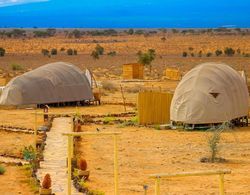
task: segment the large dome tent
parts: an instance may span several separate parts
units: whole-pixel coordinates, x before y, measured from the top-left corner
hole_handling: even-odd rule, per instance
[[[16,106],[20,105],[41,104],[46,104],[78,101],[89,100],[93,99],[91,87],[84,73],[80,69],[73,65],[69,63],[61,62],[58,62],[45,65],[14,78],[10,81],[4,89],[0,98],[0,105],[12,105]]]
[[[208,124],[221,123],[242,117],[246,117],[248,114],[248,90],[245,82],[238,72],[229,66],[224,64],[210,63],[204,63],[195,67],[186,74],[178,85],[176,89],[171,103],[170,116],[171,121],[186,124]]]

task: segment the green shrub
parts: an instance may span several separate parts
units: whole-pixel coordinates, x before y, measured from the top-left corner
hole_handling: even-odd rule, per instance
[[[140,51],[137,53],[138,57],[138,62],[144,65],[149,66],[149,70],[151,74],[152,67],[152,64],[151,64],[154,59],[155,59],[156,55],[155,50],[153,49],[147,49],[149,50],[145,53],[143,53]]]
[[[22,152],[23,156],[23,157],[25,160],[30,161],[37,159],[36,158],[36,153],[34,147],[30,145],[31,146],[25,147],[24,148]]]
[[[108,124],[111,123],[117,119],[114,117],[104,117],[103,122],[104,124]]]
[[[21,69],[23,69],[22,65],[18,64],[11,64],[11,67],[13,71],[23,70]]]
[[[55,48],[51,49],[51,53],[50,51],[51,55],[57,55],[57,49],[56,50]]]
[[[1,47],[0,48],[0,57],[3,57],[5,54],[5,49]]]
[[[0,165],[0,175],[3,175],[6,171],[5,167],[4,167]]]

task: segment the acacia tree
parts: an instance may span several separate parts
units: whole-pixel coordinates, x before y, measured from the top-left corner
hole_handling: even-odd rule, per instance
[[[149,66],[150,73],[151,75],[152,68],[152,64],[151,64],[154,59],[155,59],[156,55],[155,50],[153,49],[148,49],[148,51],[144,53],[140,51],[137,53],[138,57],[138,62],[146,66]]]

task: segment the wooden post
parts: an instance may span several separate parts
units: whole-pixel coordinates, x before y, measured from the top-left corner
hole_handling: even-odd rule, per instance
[[[114,142],[114,189],[115,195],[118,195],[119,194],[118,189],[118,150],[117,139],[117,135],[115,135],[113,136]]]
[[[224,174],[221,174],[219,175],[220,179],[220,195],[224,195],[225,194],[224,191]]]
[[[68,162],[68,193],[66,194],[71,195],[71,163],[72,155],[71,157],[72,147],[71,149],[72,145],[72,136],[68,136],[68,160],[67,158]]]
[[[73,136],[69,136],[71,137],[71,156],[73,159],[74,155],[74,146],[73,143],[74,145],[73,140],[74,139]],[[74,132],[74,118],[72,114],[71,117],[71,132]]]
[[[37,137],[37,109],[35,109],[35,114],[34,118],[35,116],[34,121],[35,119],[34,124],[35,122],[34,127],[34,131],[35,143],[35,147],[34,147],[36,151]]]
[[[126,112],[126,105],[125,98],[123,90],[122,85],[120,85],[122,95],[124,107],[124,111]]]
[[[155,183],[155,195],[160,195],[160,176],[158,176],[157,178],[156,176]]]

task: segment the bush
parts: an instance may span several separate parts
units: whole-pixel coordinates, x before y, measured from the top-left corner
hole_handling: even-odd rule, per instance
[[[49,51],[46,49],[42,49],[41,52],[44,56],[48,56],[49,55]]]
[[[235,54],[235,50],[233,48],[229,48],[227,46],[224,50],[225,55],[229,56],[233,56]]]
[[[65,48],[63,47],[59,50],[63,52],[64,50],[65,52]]]
[[[11,64],[11,67],[13,71],[23,70],[21,69],[23,69],[22,65],[18,64]]]
[[[219,56],[223,54],[222,50],[218,50],[218,48],[215,52],[216,56]]]
[[[187,57],[188,55],[188,53],[187,52],[183,52],[182,55],[183,57]]]
[[[117,89],[113,83],[109,81],[103,81],[102,83],[102,87],[104,90],[111,91],[116,91]]]
[[[73,55],[77,55],[78,53],[76,49],[73,50]]]
[[[6,171],[6,169],[2,166],[0,164],[0,175],[3,175]]]
[[[166,38],[164,37],[161,38],[162,41],[166,41]]]
[[[67,49],[67,55],[73,55],[73,49]]]
[[[92,51],[91,55],[93,58],[94,59],[99,59],[99,55],[97,51]]]
[[[51,187],[51,179],[50,174],[46,174],[44,178],[42,183],[42,187],[45,189],[50,189]]]
[[[30,146],[24,148],[22,152],[24,160],[29,161],[35,160],[36,158],[36,153],[34,148],[32,148],[34,147],[30,145]]]
[[[116,54],[116,51],[110,51],[112,52],[108,52],[107,55],[112,56],[116,56],[117,52]]]
[[[57,49],[56,50],[55,48],[51,49],[51,53],[50,51],[51,55],[57,55]]]
[[[134,34],[134,30],[133,29],[129,29],[127,33],[130,35],[133,35]]]
[[[5,49],[1,47],[0,48],[0,57],[3,57],[5,54]]]
[[[190,57],[195,57],[195,54],[193,53],[189,54],[192,56]]]
[[[97,44],[95,48],[95,50],[98,54],[99,55],[103,55],[104,53],[104,49],[101,45]]]
[[[211,51],[210,53],[209,51],[206,55],[207,57],[211,57],[212,55]]]
[[[202,57],[202,51],[199,51],[198,56],[198,57]]]

